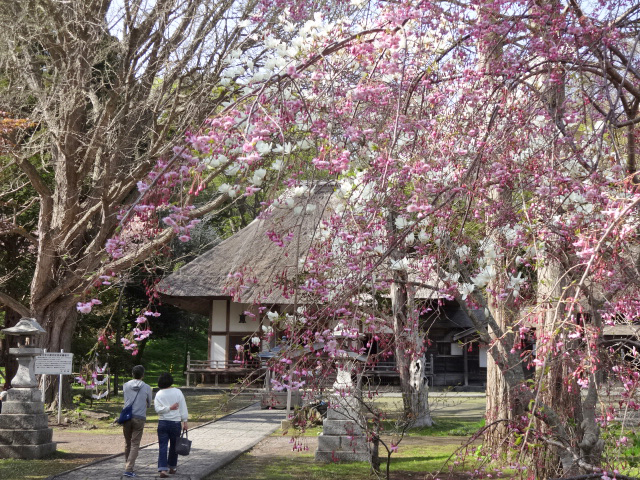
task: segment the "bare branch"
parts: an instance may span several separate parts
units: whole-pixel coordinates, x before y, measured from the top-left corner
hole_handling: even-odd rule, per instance
[[[0,292],[0,304],[3,304],[24,317],[29,317],[31,313],[27,307],[17,300],[11,296],[1,291]]]

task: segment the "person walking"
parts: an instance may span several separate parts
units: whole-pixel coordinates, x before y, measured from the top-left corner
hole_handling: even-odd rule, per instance
[[[177,464],[178,456],[175,451],[176,440],[180,437],[181,431],[181,425],[183,431],[188,431],[188,412],[186,402],[183,394],[180,389],[173,387],[173,377],[168,373],[162,373],[158,379],[158,386],[159,390],[156,395],[154,401],[154,407],[159,419],[157,427],[159,447],[158,465],[159,477],[164,478],[168,478],[167,471],[171,474],[175,474],[177,470]]]
[[[139,477],[134,472],[134,466],[137,458],[146,420],[146,410],[151,406],[152,400],[152,391],[150,386],[142,381],[145,371],[143,365],[138,365],[132,368],[133,379],[123,385],[124,402],[124,406],[132,405],[132,418],[123,424],[123,432],[125,440],[125,470],[123,475],[126,477]]]

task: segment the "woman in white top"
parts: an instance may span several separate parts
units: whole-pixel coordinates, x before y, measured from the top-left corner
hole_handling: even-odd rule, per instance
[[[159,390],[154,399],[154,407],[159,416],[158,427],[157,429],[159,446],[158,469],[160,478],[168,478],[167,471],[171,474],[175,474],[177,470],[177,461],[178,457],[175,451],[176,440],[180,437],[181,431],[181,425],[184,431],[188,431],[188,413],[185,399],[183,394],[180,389],[172,387],[173,381],[173,377],[168,373],[162,373],[158,380],[158,386]]]

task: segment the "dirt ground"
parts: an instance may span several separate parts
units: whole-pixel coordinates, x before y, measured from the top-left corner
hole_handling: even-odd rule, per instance
[[[51,425],[53,429],[53,441],[57,443],[57,451],[65,452],[64,459],[70,463],[69,468],[96,461],[124,451],[124,439],[121,426],[113,426],[113,433],[104,433],[104,430],[97,431],[90,428],[84,428],[74,425],[67,427],[61,427],[57,425]],[[156,428],[155,424],[144,430],[141,445],[146,445],[157,441]]]
[[[102,457],[120,453],[124,450],[124,438],[121,429],[114,429],[114,434],[96,434],[89,430],[69,429],[54,427],[53,441],[57,443],[58,450],[71,453],[80,453]],[[153,443],[157,441],[157,436],[154,428],[150,429],[145,428],[141,445]]]
[[[49,426],[53,429],[53,441],[57,443],[57,450],[70,454],[69,458],[81,457],[88,458],[87,463],[102,458],[124,452],[124,439],[121,426],[115,424],[105,429],[96,429],[89,423],[81,422],[72,423],[68,426],[59,426],[51,417]],[[141,447],[157,442],[156,423],[150,423],[145,426],[141,443]],[[203,422],[190,422],[190,429],[198,426]]]

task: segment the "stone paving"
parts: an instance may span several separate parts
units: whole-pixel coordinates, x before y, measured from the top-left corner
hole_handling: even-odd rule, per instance
[[[255,404],[218,420],[189,430],[189,439],[193,441],[190,456],[179,456],[177,473],[169,477],[176,480],[197,480],[205,477],[214,471],[226,465],[280,427],[280,422],[286,417],[283,410],[261,410],[259,404]],[[73,480],[120,479],[124,470],[124,455],[120,454],[73,470],[50,477],[46,480]],[[135,465],[135,473],[142,478],[158,478],[157,464],[158,444],[154,443],[141,449]]]

